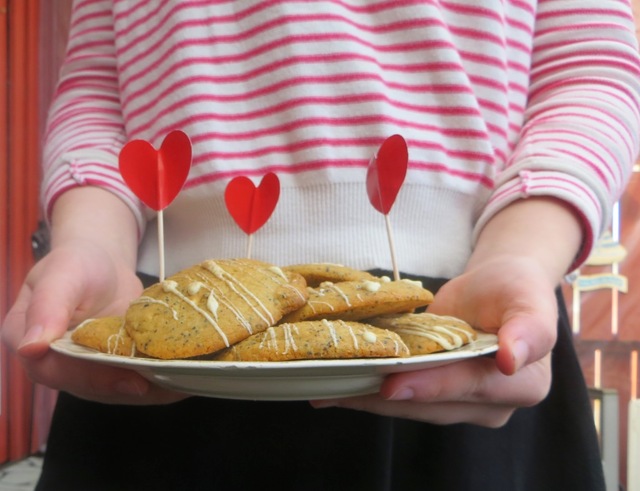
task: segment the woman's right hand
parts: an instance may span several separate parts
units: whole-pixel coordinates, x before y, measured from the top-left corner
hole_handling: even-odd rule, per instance
[[[119,199],[104,191],[93,188],[70,192],[70,197],[62,196],[55,212],[51,252],[38,262],[29,273],[2,325],[2,340],[20,360],[30,378],[35,382],[91,400],[108,403],[135,404],[154,404],[171,402],[182,399],[185,395],[164,390],[152,384],[135,372],[68,357],[50,349],[49,344],[64,335],[67,330],[88,318],[123,314],[131,300],[140,294],[143,286],[135,274],[135,248],[137,232],[130,212]],[[101,205],[102,213],[112,210],[104,220],[97,219],[90,210],[97,210],[91,205]]]

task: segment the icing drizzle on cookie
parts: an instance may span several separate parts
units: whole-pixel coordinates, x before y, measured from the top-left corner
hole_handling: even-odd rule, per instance
[[[400,334],[413,335],[423,337],[431,340],[437,343],[446,350],[452,350],[460,347],[466,343],[471,341],[471,334],[466,330],[462,328],[454,326],[441,325],[425,326],[418,323],[408,323],[394,330]]]
[[[230,345],[227,337],[214,318],[209,313],[202,309],[193,301],[179,291],[177,287],[178,285],[176,281],[170,280],[164,280],[161,284],[164,291],[172,293],[188,304],[207,319],[211,325],[212,325],[227,347]]]
[[[124,344],[125,336],[127,336],[124,319],[123,320],[120,327],[117,333],[110,335],[107,339],[107,353],[114,354],[118,352],[120,345]],[[135,342],[131,339],[131,349],[129,355],[131,357],[135,356],[136,352]]]
[[[267,325],[271,325],[275,323],[273,316],[264,304],[248,289],[232,275],[228,273],[213,260],[208,260],[203,263],[203,266],[217,278],[223,281],[251,307],[257,315],[259,315]],[[259,309],[250,302],[247,297],[251,298],[259,307]],[[242,293],[238,290],[241,290],[245,293]]]
[[[147,296],[142,296],[137,299],[131,302],[130,305],[138,304],[143,303],[149,303],[161,305],[171,311],[174,320],[178,321],[178,315],[176,311],[172,308],[164,301]]]

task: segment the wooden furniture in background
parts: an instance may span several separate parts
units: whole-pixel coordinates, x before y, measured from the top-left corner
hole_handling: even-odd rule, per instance
[[[619,204],[619,242],[626,250],[626,257],[614,268],[609,265],[595,265],[582,267],[579,274],[588,275],[618,273],[627,280],[627,293],[614,289],[601,289],[581,292],[578,306],[573,305],[574,293],[571,283],[564,285],[566,301],[573,316],[579,307],[579,331],[574,334],[574,340],[584,374],[588,384],[594,387],[616,391],[619,399],[618,411],[619,431],[619,476],[621,485],[626,486],[628,467],[627,463],[629,402],[638,396],[638,366],[633,361],[640,349],[640,303],[637,298],[640,287],[640,173],[635,171]]]

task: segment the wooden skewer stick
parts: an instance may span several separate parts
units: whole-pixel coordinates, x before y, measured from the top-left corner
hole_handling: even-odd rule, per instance
[[[399,270],[397,264],[395,249],[394,241],[392,231],[389,215],[387,213],[385,216],[385,220],[391,256],[392,265],[394,278],[396,281],[400,280]]]
[[[253,234],[246,234],[248,235],[247,242],[247,249],[246,256],[247,254],[247,259],[249,259],[251,258],[253,239]]]
[[[165,277],[165,261],[164,238],[164,229],[163,210],[159,210],[157,213],[158,239],[159,257],[159,278],[160,282],[164,281]]]
[[[371,205],[379,212],[385,216],[386,230],[390,248],[394,279],[399,281],[399,271],[396,261],[396,256],[390,220],[388,215],[394,203],[405,178],[408,166],[408,151],[407,144],[403,137],[396,134],[384,140],[378,151],[369,161],[366,177],[366,189]]]

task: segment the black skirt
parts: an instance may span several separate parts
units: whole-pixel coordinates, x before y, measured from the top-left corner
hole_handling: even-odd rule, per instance
[[[518,409],[506,425],[496,430],[465,424],[439,426],[336,408],[315,410],[306,402],[255,402],[196,397],[165,406],[117,406],[89,402],[61,392],[55,409],[42,472],[36,491],[115,491],[264,490],[339,490],[502,491],[604,491],[605,487],[596,432],[586,385],[573,345],[571,331],[562,296],[558,293],[560,312],[558,339],[552,358],[553,382],[548,398],[534,407]],[[427,287],[435,291],[444,281],[421,278]]]

